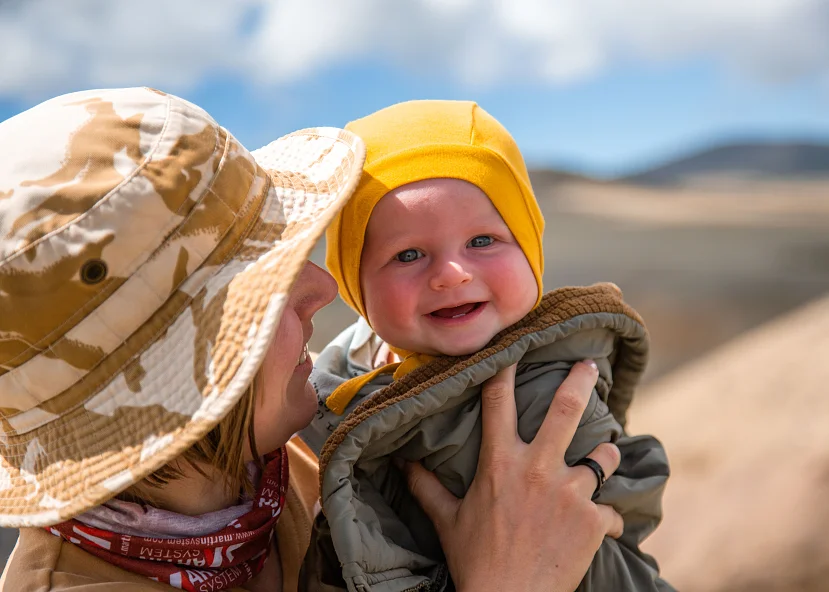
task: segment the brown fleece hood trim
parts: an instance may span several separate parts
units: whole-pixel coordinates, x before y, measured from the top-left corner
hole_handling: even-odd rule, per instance
[[[643,327],[645,338],[647,334],[644,322],[637,312],[623,301],[621,289],[611,283],[601,283],[586,287],[564,287],[545,294],[538,306],[520,321],[496,335],[485,349],[470,355],[457,357],[442,356],[416,369],[401,379],[377,391],[357,406],[330,436],[321,450],[319,468],[321,492],[323,476],[333,453],[355,427],[372,416],[399,402],[415,396],[491,356],[506,349],[523,337],[580,316],[601,313],[620,314],[628,317]],[[624,426],[626,412],[631,400],[634,388],[644,370],[647,359],[647,348],[634,349],[624,340],[620,340],[617,354],[613,363],[613,386],[607,403],[615,418]]]

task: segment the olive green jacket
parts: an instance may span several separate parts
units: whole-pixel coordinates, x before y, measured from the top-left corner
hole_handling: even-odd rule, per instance
[[[640,316],[623,302],[620,291],[610,283],[584,288],[564,288],[547,294],[537,309],[498,336],[481,352],[461,358],[440,357],[392,384],[383,376],[364,388],[341,417],[324,408],[324,398],[345,379],[371,370],[355,361],[357,351],[366,348],[367,324],[352,325],[320,354],[312,379],[321,399],[317,417],[301,435],[320,456],[321,491],[324,516],[319,517],[306,565],[317,575],[316,589],[386,592],[453,589],[434,527],[408,492],[405,481],[390,460],[395,457],[423,462],[456,496],[463,496],[475,475],[481,438],[480,385],[500,369],[519,361],[515,388],[519,433],[525,441],[533,440],[557,389],[575,362],[588,358],[596,360],[601,374],[565,458],[569,465],[588,454],[601,442],[614,441],[622,451],[621,467],[606,482],[596,501],[614,506],[624,518],[625,532],[618,541],[606,537],[578,591],[673,590],[659,577],[656,562],[638,549],[641,542],[655,529],[661,518],[661,497],[669,472],[664,447],[652,436],[628,436],[624,430],[626,412],[647,359],[648,335]]]

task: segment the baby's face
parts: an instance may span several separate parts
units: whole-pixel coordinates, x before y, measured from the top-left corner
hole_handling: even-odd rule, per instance
[[[537,299],[538,287],[530,265],[512,234],[486,195],[475,185],[455,179],[431,179],[406,185],[390,192],[378,202],[369,220],[361,260],[361,286],[369,322],[380,337],[391,345],[411,351],[435,355],[464,355],[480,350],[499,332],[524,317],[533,307]]]

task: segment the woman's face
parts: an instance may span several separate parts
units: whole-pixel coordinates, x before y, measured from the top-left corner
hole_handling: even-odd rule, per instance
[[[338,292],[335,280],[325,271],[311,262],[307,262],[290,295],[273,340],[265,357],[260,375],[261,379],[254,412],[254,434],[259,454],[266,454],[285,444],[291,436],[309,424],[317,409],[316,393],[308,380],[312,367],[312,361],[307,352],[307,343],[313,331],[312,316],[333,300]]]

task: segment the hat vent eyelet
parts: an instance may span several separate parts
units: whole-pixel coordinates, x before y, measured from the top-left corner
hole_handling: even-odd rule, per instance
[[[84,263],[80,271],[80,277],[83,283],[90,285],[98,284],[106,278],[108,271],[107,263],[100,259],[91,259]]]

